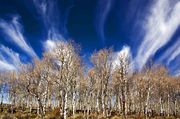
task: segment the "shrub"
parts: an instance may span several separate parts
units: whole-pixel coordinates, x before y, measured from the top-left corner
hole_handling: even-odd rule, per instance
[[[66,118],[69,119],[84,119],[84,117],[82,113],[78,113],[80,114],[74,114],[76,115]]]
[[[122,119],[118,116],[114,116],[110,119]]]
[[[17,118],[7,114],[5,114],[0,117],[2,119],[17,119]]]
[[[60,109],[58,108],[56,108],[50,112],[50,114],[56,116],[57,118],[60,114]]]
[[[63,117],[60,117],[60,111],[59,110],[61,109],[58,108],[56,108],[50,112],[47,114],[46,113],[45,119],[63,119]]]
[[[97,119],[97,114],[90,114],[89,117],[89,119]]]

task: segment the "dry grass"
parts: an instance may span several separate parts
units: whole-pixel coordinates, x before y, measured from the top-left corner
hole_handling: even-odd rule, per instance
[[[0,112],[0,119],[40,119],[40,117],[38,117],[36,113],[32,113],[30,114],[28,110],[23,111],[19,111],[19,110],[13,114],[8,112],[9,111],[4,111],[6,110],[5,108],[3,112]],[[113,113],[112,116],[107,118],[103,117],[102,113],[99,114],[95,113],[91,113],[88,117],[88,119],[125,119],[120,115],[116,114],[118,113]],[[44,117],[44,119],[63,119],[63,117],[60,117],[59,112],[59,108],[57,108],[47,113]],[[69,114],[67,119],[87,119],[86,115],[84,115],[81,111],[80,113],[76,113],[74,116],[70,115]],[[127,119],[145,119],[145,116],[144,118],[143,114],[137,114],[133,115],[129,115],[128,114]],[[148,119],[180,119],[180,118],[176,118],[172,116],[168,117],[157,116],[155,117],[151,117]]]
[[[122,118],[118,116],[115,116],[111,117],[111,119],[122,119]]]

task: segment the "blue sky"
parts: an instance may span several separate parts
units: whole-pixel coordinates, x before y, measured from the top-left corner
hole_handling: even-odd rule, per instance
[[[155,63],[162,64],[168,67],[170,73],[176,75],[180,74],[180,12],[180,0],[0,0],[0,70],[14,70],[18,69],[20,63],[26,63],[31,62],[32,58],[36,57],[41,58],[44,51],[52,46],[54,40],[67,40],[72,39],[77,43],[81,45],[81,53],[85,63],[89,64],[89,56],[96,50],[103,48],[113,47],[115,52],[120,52],[125,49],[128,49],[128,53],[132,56],[132,62],[135,68],[141,70],[144,65],[151,61]]]

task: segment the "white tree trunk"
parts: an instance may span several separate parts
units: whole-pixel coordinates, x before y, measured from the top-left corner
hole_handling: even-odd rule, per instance
[[[73,117],[75,114],[75,109],[76,111],[75,105],[76,107],[75,98],[75,92],[73,92],[73,98],[72,102],[73,108]]]
[[[97,94],[96,99],[96,107],[98,112],[100,112],[99,105],[99,96]]]
[[[118,108],[120,114],[121,111],[121,100],[119,96],[117,97],[118,99]]]
[[[177,99],[175,99],[174,109],[175,111],[175,117],[177,114]]]
[[[102,93],[102,104],[103,116],[106,116],[105,111],[105,100],[104,93]]]
[[[164,114],[163,113],[163,107],[162,100],[161,96],[159,100],[160,102],[160,115]]]
[[[65,96],[64,109],[64,119],[68,118],[67,117],[67,92],[65,92]]]
[[[168,93],[168,102],[167,109],[168,113],[167,111],[168,116],[167,114],[168,118],[170,115],[170,95]]]
[[[39,103],[37,101],[37,106],[38,104],[37,109],[37,114],[40,115],[39,109],[40,111],[39,107]]]
[[[91,108],[90,103],[91,97],[91,93],[90,96],[86,97],[88,98],[87,111],[87,118],[89,118],[90,110],[90,106]]]
[[[146,102],[145,107],[145,111],[146,119],[147,119],[148,113],[149,104],[150,92],[150,86],[148,89]]]

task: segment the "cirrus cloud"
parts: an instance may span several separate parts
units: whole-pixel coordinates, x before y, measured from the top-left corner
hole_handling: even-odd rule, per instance
[[[6,21],[2,19],[0,19],[0,28],[8,38],[8,40],[9,40],[14,43],[18,46],[30,56],[33,57],[37,57],[36,53],[34,51],[31,46],[27,44],[25,37],[23,35],[22,26],[19,22],[19,16],[15,15],[17,16],[13,16],[12,20],[9,22]]]
[[[145,35],[143,40],[138,50],[137,55],[135,58],[135,64],[137,68],[141,70],[143,67],[152,56],[161,48],[168,43],[171,39],[171,38],[176,31],[180,24],[180,16],[179,12],[180,10],[180,1],[162,0],[155,0],[153,4],[149,14],[146,17],[146,19],[142,25],[144,25]],[[176,55],[176,54],[169,60],[170,62]]]
[[[22,65],[22,62],[21,61],[18,53],[13,51],[13,50],[3,45],[0,45],[0,67],[1,65],[0,70],[18,70],[20,66],[21,63]]]

